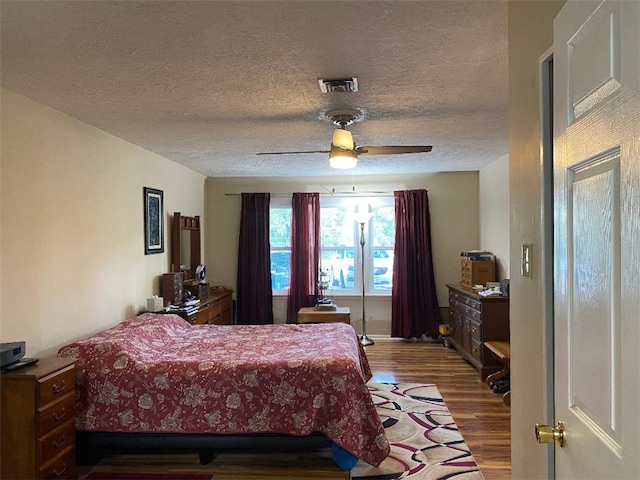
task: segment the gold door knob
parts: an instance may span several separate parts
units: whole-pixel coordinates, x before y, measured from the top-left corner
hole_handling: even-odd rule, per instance
[[[535,429],[536,439],[538,443],[543,444],[557,442],[561,448],[565,447],[566,441],[565,425],[562,421],[558,421],[555,427],[544,425],[536,424]]]

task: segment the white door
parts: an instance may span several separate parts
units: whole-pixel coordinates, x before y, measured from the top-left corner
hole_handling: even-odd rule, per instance
[[[640,266],[640,0],[604,1],[569,0],[557,16],[554,25],[554,146],[555,306],[555,419],[565,423],[566,447],[555,446],[556,479],[640,479]]]

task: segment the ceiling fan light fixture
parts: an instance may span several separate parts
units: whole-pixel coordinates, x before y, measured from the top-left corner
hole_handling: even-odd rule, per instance
[[[348,150],[354,150],[355,146],[351,132],[344,129],[339,128],[334,130],[332,144],[336,147]]]
[[[354,151],[340,148],[332,144],[331,150],[329,154],[329,162],[331,168],[346,170],[355,168],[357,165],[357,155]]]

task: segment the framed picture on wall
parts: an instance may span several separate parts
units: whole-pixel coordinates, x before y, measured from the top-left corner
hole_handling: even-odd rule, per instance
[[[164,252],[164,223],[163,200],[163,191],[154,188],[144,187],[144,217],[145,239],[145,254],[155,254]]]

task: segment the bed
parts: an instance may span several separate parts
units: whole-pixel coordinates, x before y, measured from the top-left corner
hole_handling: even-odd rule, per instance
[[[191,325],[176,315],[146,313],[61,348],[57,356],[75,358],[77,370],[76,400],[78,441],[79,447],[127,445],[162,447],[168,445],[189,448],[236,448],[243,445],[303,445],[318,446],[326,443],[354,457],[376,466],[389,454],[389,445],[366,383],[371,373],[366,356],[352,327],[348,324],[242,325],[230,326],[208,325]]]

